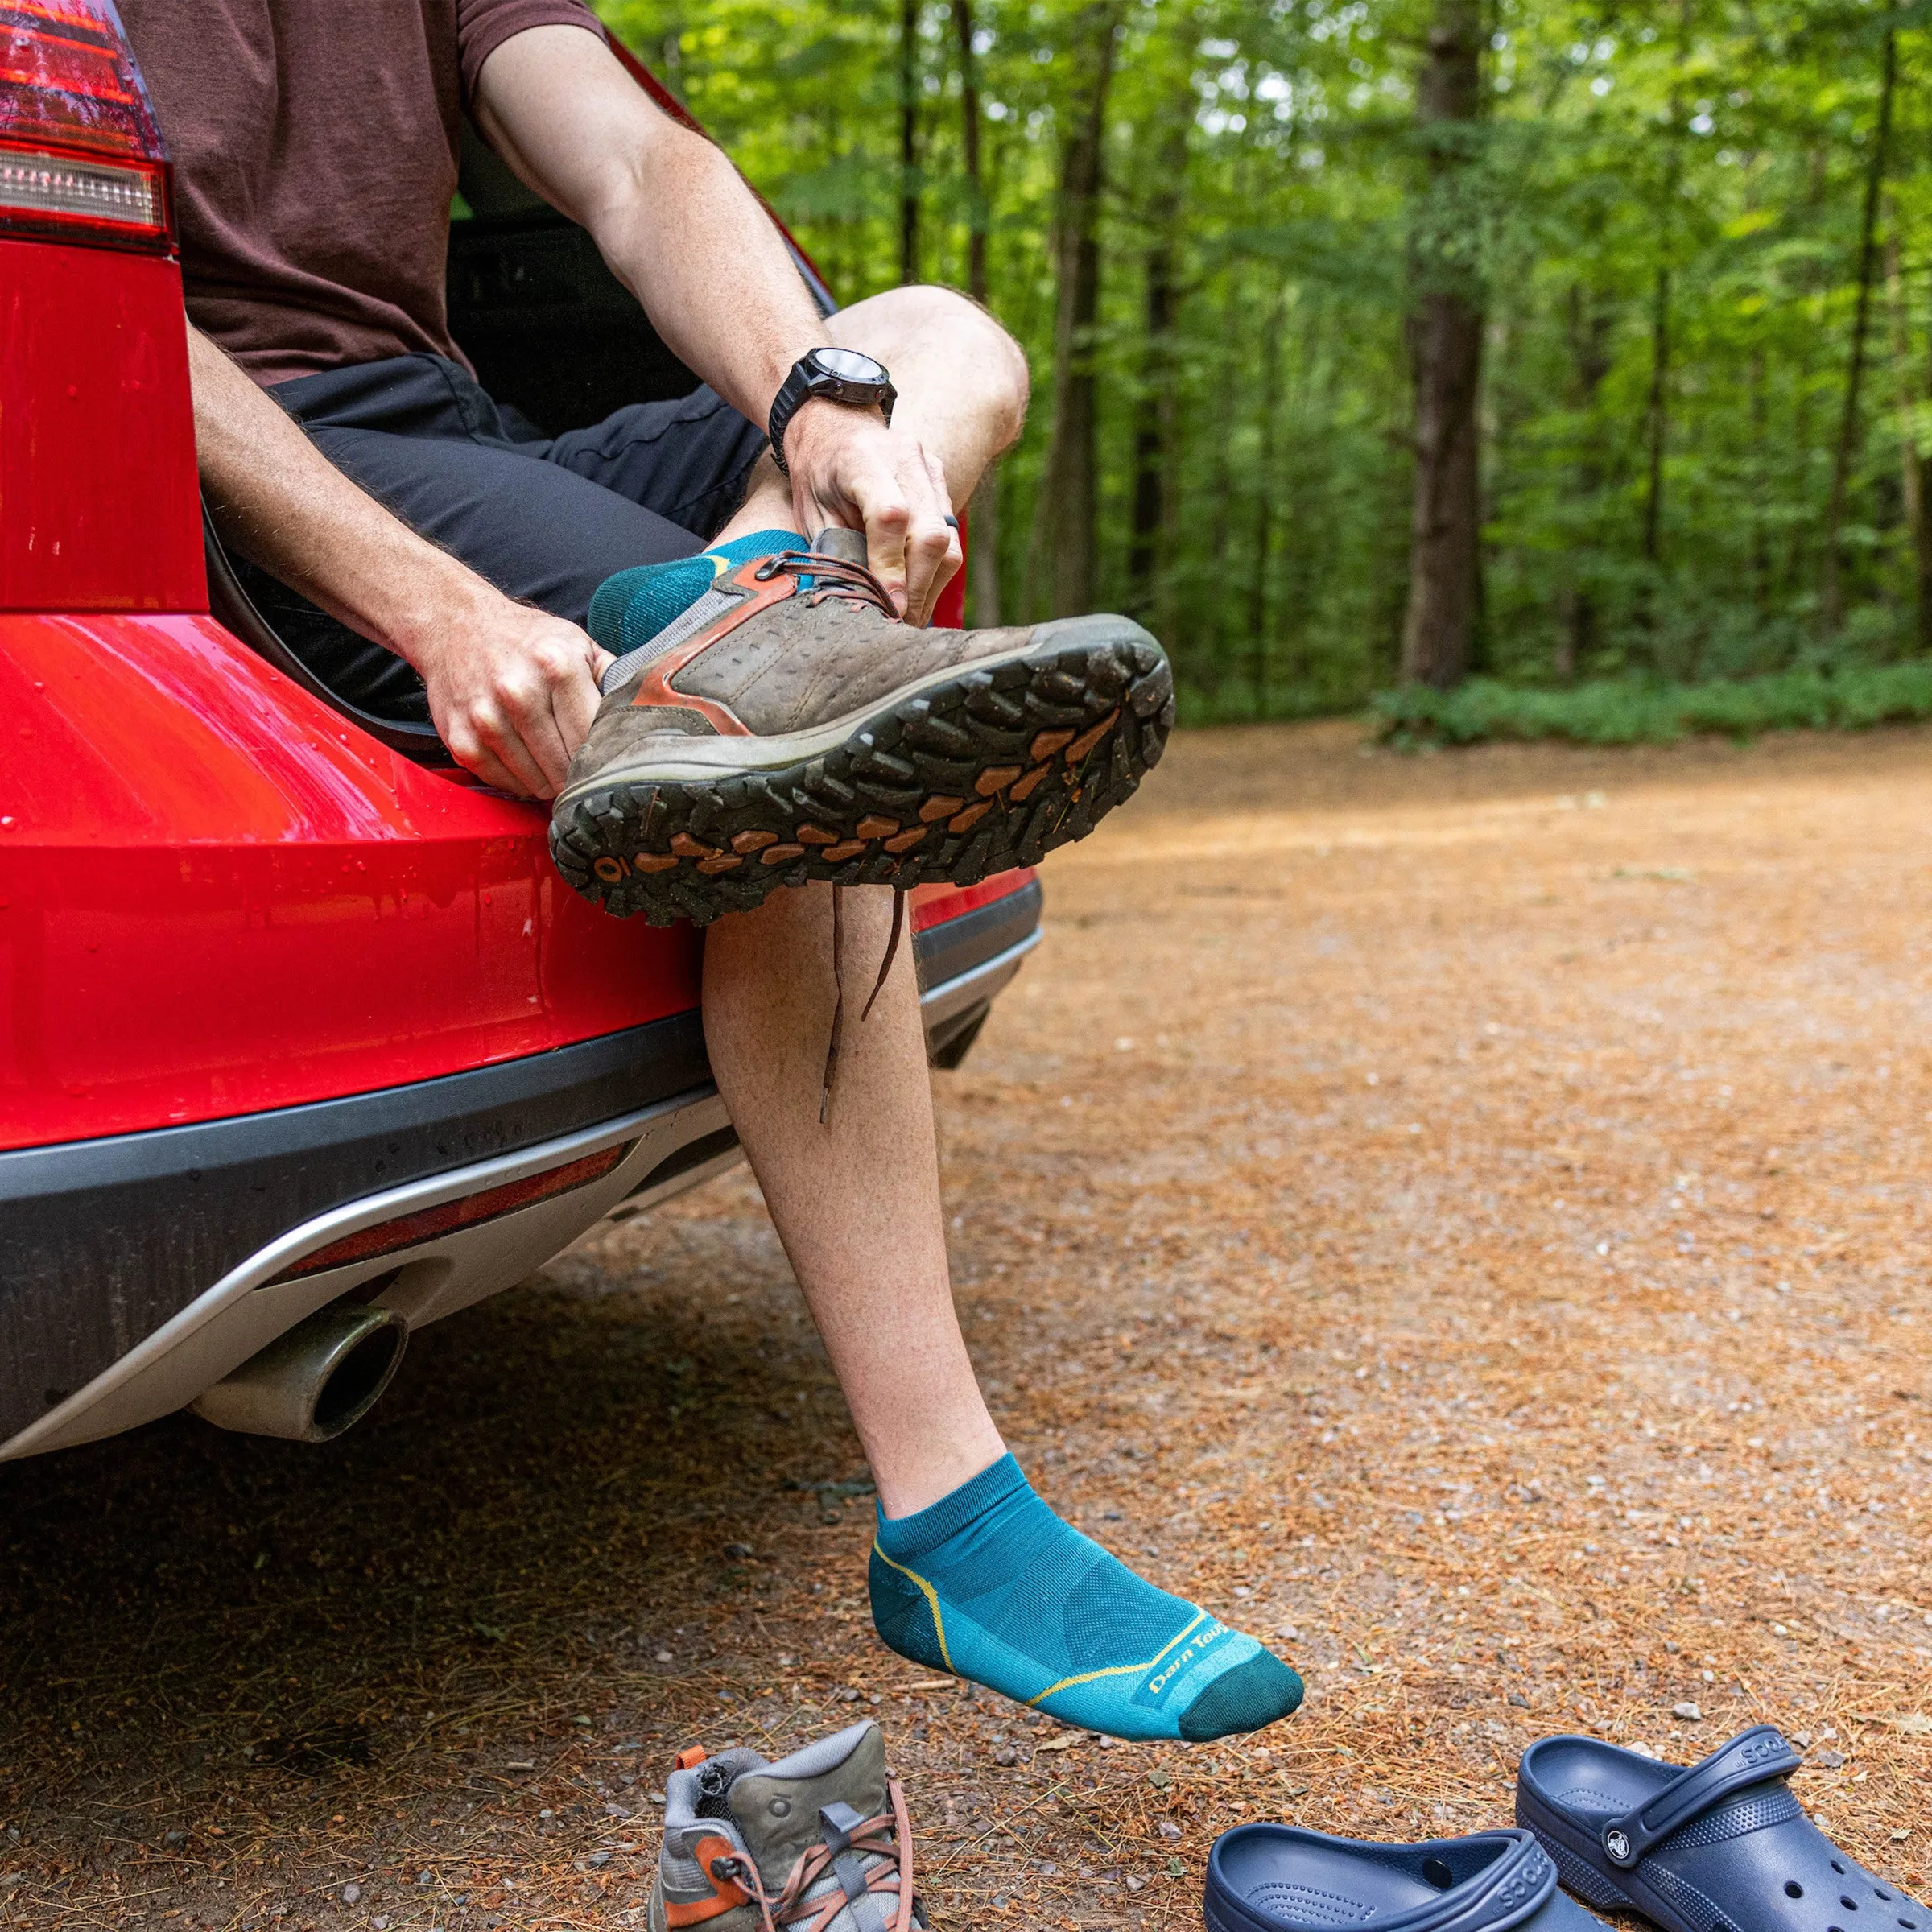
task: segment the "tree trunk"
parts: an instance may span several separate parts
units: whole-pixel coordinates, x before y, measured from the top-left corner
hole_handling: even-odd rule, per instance
[[[900,94],[900,251],[899,281],[902,286],[919,281],[921,206],[919,175],[919,77],[918,67],[919,0],[901,0],[899,91]]]
[[[1911,334],[1901,258],[1898,212],[1893,208],[1886,251],[1887,286],[1895,376],[1904,430],[1901,440],[1901,492],[1913,553],[1916,599],[1916,648],[1920,654],[1932,652],[1932,458],[1921,452],[1918,440],[1920,411],[1926,394],[1913,370]]]
[[[1170,441],[1175,428],[1175,375],[1173,334],[1178,308],[1177,251],[1190,115],[1176,115],[1156,157],[1156,183],[1147,213],[1150,238],[1145,257],[1142,361],[1134,427],[1132,518],[1128,564],[1129,613],[1146,622],[1152,618],[1161,600],[1159,584],[1170,555],[1167,543],[1171,522],[1167,497],[1171,484]]]
[[[1037,610],[1042,572],[1049,616],[1080,614],[1092,609],[1096,571],[1096,393],[1092,339],[1098,312],[1101,268],[1098,232],[1106,109],[1113,71],[1115,43],[1124,0],[1091,0],[1075,24],[1079,83],[1066,108],[1071,123],[1062,144],[1059,192],[1053,241],[1056,279],[1051,419],[1048,448],[1029,547],[1027,607]]]
[[[1272,299],[1264,332],[1260,429],[1253,558],[1248,601],[1251,675],[1257,719],[1267,716],[1267,687],[1270,653],[1269,584],[1276,496],[1274,471],[1281,382],[1284,291],[1278,288]]]
[[[1646,563],[1655,567],[1662,562],[1662,523],[1665,487],[1665,462],[1667,447],[1671,275],[1668,264],[1658,268],[1653,291],[1651,329],[1651,376],[1646,404],[1647,474],[1643,522],[1643,555]]]
[[[1588,417],[1596,407],[1601,386],[1612,366],[1608,344],[1612,316],[1601,295],[1579,283],[1572,285],[1569,299],[1568,332],[1571,355],[1571,406],[1581,416]],[[1589,664],[1599,638],[1599,613],[1592,590],[1572,576],[1559,595],[1559,630],[1553,668],[1560,682],[1569,683]],[[1596,427],[1590,422],[1583,429],[1583,445],[1574,475],[1578,505],[1592,506],[1603,484],[1603,465]]]
[[[1402,677],[1447,690],[1462,680],[1469,663],[1478,600],[1480,543],[1478,411],[1483,331],[1479,277],[1455,267],[1446,226],[1457,219],[1454,186],[1469,163],[1468,130],[1480,112],[1481,0],[1437,0],[1418,94],[1418,114],[1428,146],[1430,182],[1423,239],[1426,256],[1410,332],[1414,380],[1415,464],[1408,597],[1402,647]]]
[[[1837,634],[1843,617],[1840,538],[1859,439],[1860,389],[1865,359],[1866,336],[1876,256],[1877,216],[1889,151],[1897,71],[1896,32],[1888,29],[1883,41],[1880,100],[1862,212],[1857,291],[1843,403],[1823,535],[1823,582],[1820,602],[1820,629],[1827,640]]]
[[[978,83],[972,0],[952,0],[961,75],[962,148],[968,196],[968,291],[975,300],[985,304],[989,291],[987,240],[989,206],[982,161],[982,114]],[[999,564],[999,493],[997,463],[989,465],[973,491],[968,514],[968,585],[974,625],[990,628],[1000,625],[1001,601]]]

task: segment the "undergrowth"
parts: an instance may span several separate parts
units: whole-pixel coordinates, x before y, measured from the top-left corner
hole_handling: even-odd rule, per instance
[[[1695,734],[1721,734],[1742,741],[1768,732],[1801,729],[1847,730],[1932,718],[1932,661],[1835,671],[1801,670],[1734,681],[1681,684],[1639,679],[1601,680],[1562,689],[1525,687],[1476,678],[1447,693],[1417,685],[1379,695],[1372,701],[1383,741],[1400,748],[1506,740],[1564,739],[1594,745],[1664,743]]]

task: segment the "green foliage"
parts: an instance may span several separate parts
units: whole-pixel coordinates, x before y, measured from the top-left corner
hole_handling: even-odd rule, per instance
[[[1414,685],[1373,700],[1383,740],[1404,748],[1505,740],[1560,739],[1596,745],[1670,742],[1690,734],[1721,735],[1745,741],[1771,730],[1854,729],[1932,718],[1932,664],[1923,662],[1855,668],[1832,674],[1817,669],[1794,671],[1735,682],[1680,684],[1636,679],[1601,679],[1568,689],[1539,689],[1474,678],[1450,693]]]
[[[1467,165],[1429,189],[1413,110],[1430,0],[1133,0],[1108,109],[1099,370],[1101,597],[1158,621],[1195,717],[1292,715],[1356,706],[1393,681],[1406,591],[1411,473],[1406,316],[1415,288],[1447,278],[1480,294],[1488,316],[1482,427],[1485,580],[1478,707],[1504,687],[1620,678],[1610,710],[1664,702],[1638,695],[1725,679],[1724,692],[1823,690],[1816,667],[1880,667],[1918,648],[1905,459],[1932,452],[1932,43],[1924,6],[1896,13],[1876,0],[1492,0],[1484,120],[1455,131]],[[780,211],[844,299],[897,279],[900,191],[898,0],[601,0],[605,17],[683,97]],[[1055,301],[1051,239],[1059,139],[1069,122],[1082,0],[977,0],[993,304],[1046,380]],[[962,169],[960,60],[948,0],[918,0],[919,191],[926,278],[964,284],[972,203]],[[1887,262],[1874,285],[1843,547],[1845,620],[1827,635],[1819,617],[1823,531],[1842,413],[1885,27],[1899,28],[1899,88],[1879,231]],[[1020,597],[1051,410],[1043,397],[1000,476],[1002,585],[1009,616]],[[1137,435],[1156,417],[1173,429],[1158,465],[1178,511],[1154,547],[1153,576],[1133,568]],[[1151,333],[1146,292],[1165,239],[1179,295],[1171,330]],[[1661,411],[1659,497],[1652,506],[1651,442]]]

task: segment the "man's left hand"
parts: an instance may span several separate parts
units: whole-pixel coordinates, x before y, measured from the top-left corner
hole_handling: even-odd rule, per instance
[[[952,509],[943,470],[910,428],[888,427],[876,411],[813,398],[801,406],[786,429],[785,447],[799,527],[809,540],[828,525],[865,530],[869,567],[887,590],[906,621],[920,626],[929,621],[936,599],[964,561],[958,533],[947,522]]]

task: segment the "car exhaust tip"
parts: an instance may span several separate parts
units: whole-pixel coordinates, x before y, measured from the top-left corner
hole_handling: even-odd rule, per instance
[[[308,1443],[327,1442],[341,1435],[364,1416],[387,1388],[399,1364],[408,1335],[407,1323],[397,1311],[356,1303],[331,1305],[311,1315],[207,1390],[192,1406],[194,1414],[225,1430]]]

